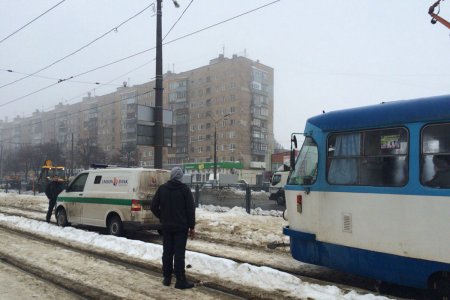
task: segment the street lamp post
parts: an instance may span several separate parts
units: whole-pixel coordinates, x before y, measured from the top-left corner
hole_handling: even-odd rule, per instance
[[[216,182],[217,178],[217,123],[220,121],[224,120],[230,116],[232,114],[226,114],[221,118],[217,120],[214,120],[213,118],[214,124],[214,182]]]
[[[162,4],[162,0],[157,0],[157,15],[156,38],[156,67],[155,92],[155,134],[154,157],[154,168],[161,169],[163,164],[162,165],[163,151],[163,85],[162,62],[162,10],[161,8]],[[178,7],[180,6],[176,0],[172,0],[175,6]]]

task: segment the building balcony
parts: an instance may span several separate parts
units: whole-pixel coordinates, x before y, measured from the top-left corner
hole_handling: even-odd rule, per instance
[[[264,155],[266,154],[266,150],[251,149],[251,153],[255,155]]]

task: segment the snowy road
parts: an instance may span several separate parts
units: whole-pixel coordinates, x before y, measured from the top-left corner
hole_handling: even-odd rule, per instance
[[[223,294],[210,289],[199,287],[195,289],[184,291],[164,287],[161,283],[161,273],[145,269],[121,264],[116,261],[111,261],[99,256],[72,249],[66,246],[61,246],[51,242],[39,240],[29,235],[0,228],[0,239],[3,245],[0,249],[0,254],[7,262],[24,269],[35,275],[72,291],[77,294],[90,299],[181,299],[187,297],[193,299],[239,299],[239,298]]]
[[[50,282],[43,279],[39,278],[8,263],[7,264],[3,257],[0,262],[0,299],[14,300],[33,299],[59,300],[63,299],[66,300],[78,300],[83,298],[76,295],[71,294],[68,290],[59,288]]]
[[[293,276],[268,267],[284,266],[293,270],[310,268],[318,274],[332,271],[299,263],[289,257],[288,249],[264,250],[269,243],[286,244],[286,237],[281,234],[282,218],[266,216],[250,215],[233,210],[227,213],[217,213],[199,208],[197,227],[202,236],[197,240],[188,242],[187,264],[192,266],[186,271],[196,282],[200,282],[195,290],[202,289],[204,285],[230,291],[240,291],[239,294],[249,297],[273,299],[280,298],[303,299],[307,297],[315,299],[387,299],[355,288],[339,288],[333,284]],[[38,221],[0,214],[0,225],[26,232],[38,238],[42,237],[83,248],[88,251],[93,251],[111,259],[124,259],[137,266],[144,265],[145,271],[153,270],[154,274],[146,275],[150,282],[153,275],[155,287],[165,290],[161,283],[160,266],[161,246],[153,243],[160,238],[155,235],[148,236],[152,243],[101,235],[97,233],[73,228],[61,228]],[[33,213],[42,221],[47,202],[45,197],[0,195],[0,205],[7,205],[9,208],[1,207],[1,211],[12,210],[9,206],[14,206],[29,218]],[[67,273],[76,274],[80,267],[76,265]],[[102,272],[91,271],[90,276],[100,276]],[[169,290],[170,295],[176,295],[173,288]],[[210,294],[204,294],[193,298],[206,297]],[[120,295],[119,297],[127,298],[135,296]],[[128,290],[136,284],[127,284]],[[89,282],[80,278],[74,281]],[[198,251],[210,254],[207,255],[192,251]],[[168,298],[158,294],[157,298]],[[105,272],[109,275],[109,266]],[[2,253],[4,247],[0,245]],[[35,211],[30,213],[29,208]],[[223,257],[234,258],[229,260]],[[135,281],[140,286],[140,281]]]

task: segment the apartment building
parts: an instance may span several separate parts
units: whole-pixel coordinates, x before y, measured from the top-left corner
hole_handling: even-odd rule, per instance
[[[270,158],[274,144],[273,131],[273,68],[241,56],[234,55],[230,58],[220,55],[207,65],[191,70],[179,73],[167,72],[164,76],[164,93],[163,108],[172,111],[171,127],[172,139],[166,142],[172,147],[164,147],[163,165],[167,167],[189,163],[213,162],[216,153],[218,162],[240,162],[245,169],[263,169],[270,166]],[[16,117],[12,122],[0,122],[0,141],[14,141],[3,146],[12,148],[25,143],[36,145],[43,143],[55,143],[67,153],[66,161],[74,159],[68,155],[74,152],[87,162],[93,157],[98,158],[100,152],[101,162],[110,163],[126,162],[136,166],[153,166],[153,147],[137,145],[138,111],[141,106],[154,106],[154,81],[129,87],[126,83],[113,93],[97,96],[88,95],[80,102],[72,104],[58,104],[54,110],[46,112],[35,112],[31,117],[25,118]]]
[[[238,161],[244,164],[244,168],[264,168],[269,164],[271,151],[273,144],[273,69],[260,63],[241,56],[234,56],[229,59],[220,54],[219,57],[211,60],[208,65],[192,70],[176,74],[168,73],[165,79],[168,84],[165,93],[169,108],[173,110],[175,123],[174,138],[174,148],[169,149],[168,158],[169,163],[176,164],[184,162],[209,162],[214,161],[214,141],[216,141],[216,149],[217,161]]]

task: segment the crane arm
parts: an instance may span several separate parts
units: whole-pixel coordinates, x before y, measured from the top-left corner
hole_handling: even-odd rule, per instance
[[[450,22],[441,17],[436,13],[434,11],[437,6],[439,6],[441,0],[439,0],[433,4],[429,9],[429,15],[432,16],[433,19],[431,21],[432,24],[434,24],[438,21],[449,29],[450,29]]]

